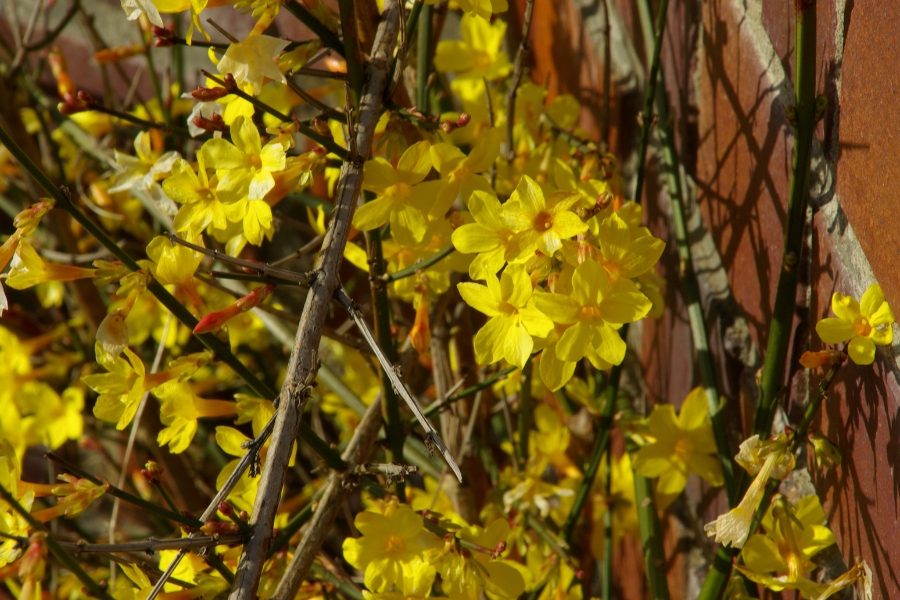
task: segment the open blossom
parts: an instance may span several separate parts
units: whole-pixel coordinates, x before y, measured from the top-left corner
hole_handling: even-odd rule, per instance
[[[385,592],[410,586],[403,583],[407,580],[419,580],[423,572],[434,578],[434,568],[424,561],[422,556],[425,551],[438,548],[440,544],[439,538],[425,529],[422,517],[405,504],[392,500],[383,504],[381,510],[370,509],[358,514],[354,521],[356,528],[362,533],[362,537],[344,539],[343,552],[347,562],[364,572],[364,583],[373,592]]]
[[[495,274],[486,276],[486,285],[471,283],[459,283],[458,288],[460,294],[467,303],[491,318],[475,336],[475,349],[479,362],[490,363],[504,359],[521,368],[528,359],[534,346],[532,335],[543,337],[549,334],[554,325],[532,302],[533,287],[530,278],[522,265],[509,265],[498,279]]]
[[[688,473],[696,473],[713,486],[721,485],[723,480],[721,466],[716,455],[716,446],[709,415],[706,393],[702,387],[697,387],[688,394],[677,416],[672,404],[656,404],[648,420],[649,435],[655,438],[653,442],[641,448],[635,458],[635,470],[646,477],[659,477],[657,490],[663,495],[674,496],[685,488]]]
[[[878,284],[874,284],[866,290],[859,302],[850,296],[835,292],[832,298],[831,307],[835,317],[824,318],[816,324],[816,330],[820,338],[826,343],[837,344],[848,342],[848,352],[852,361],[860,365],[868,365],[874,361],[875,345],[887,345],[892,344],[894,316]]]

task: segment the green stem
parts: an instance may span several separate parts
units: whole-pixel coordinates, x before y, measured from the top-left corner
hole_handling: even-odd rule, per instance
[[[455,250],[454,246],[450,245],[430,257],[415,263],[405,268],[390,274],[385,273],[379,278],[386,283],[390,283],[415,275],[421,271],[426,269],[432,266],[448,256]]]
[[[114,109],[101,105],[93,106],[89,109],[98,112],[106,114],[114,117],[148,129],[156,129],[176,134],[190,138],[190,133],[187,129],[141,118],[126,112]]]
[[[387,285],[380,280],[384,272],[385,266],[380,229],[374,229],[368,235],[370,272],[371,276],[371,289],[377,341],[391,364],[396,364],[398,359],[391,329],[391,311],[387,291]],[[382,369],[381,374],[385,416],[385,428],[393,462],[404,463],[404,428],[402,423],[397,395],[386,371]],[[397,496],[401,502],[405,501],[405,484],[399,480],[396,486]]]
[[[668,0],[660,0],[654,29],[653,46],[648,78],[646,84],[642,113],[643,120],[640,140],[633,198],[635,202],[641,203],[641,199],[645,174],[645,164],[650,135],[653,123],[653,106],[656,95],[656,89],[660,67],[660,55],[662,44],[662,40],[666,24]],[[643,0],[646,5],[648,0]]]
[[[606,391],[606,403],[598,421],[598,425],[593,446],[588,464],[583,473],[581,482],[576,492],[575,499],[562,529],[564,538],[569,545],[573,545],[576,524],[587,502],[603,456],[608,453],[610,435],[622,370],[622,364],[614,366]]]
[[[653,493],[652,482],[647,478],[634,473],[635,499],[645,572],[648,584],[648,597],[654,600],[668,600],[669,596],[666,577],[666,569],[663,542],[663,536],[656,510]]]
[[[802,248],[807,205],[811,147],[816,121],[815,77],[816,79],[816,1],[798,0],[796,4],[795,25],[795,60],[796,138],[794,146],[782,263],[777,286],[775,304],[769,329],[766,353],[762,373],[759,405],[755,417],[753,431],[764,438],[769,432],[778,394],[784,385],[787,352],[791,336],[791,327],[796,306],[799,261]]]
[[[416,99],[416,106],[419,111],[428,114],[430,109],[428,89],[428,81],[431,73],[433,56],[432,37],[433,8],[430,4],[421,9],[419,20],[417,44]]]
[[[48,533],[45,539],[48,547],[53,556],[76,576],[90,593],[95,596],[107,600],[112,600],[112,596],[108,594],[105,588],[92,579],[88,573],[84,571],[75,558],[65,551],[59,543]],[[5,487],[0,486],[0,497],[27,522],[32,529],[46,532],[45,527],[31,515]]]
[[[301,4],[295,0],[286,0],[281,4],[285,9],[310,29],[314,34],[318,36],[325,46],[330,47],[344,57],[346,56],[345,47],[335,32],[331,30],[326,26],[314,15]]]
[[[533,421],[533,413],[532,382],[533,364],[530,357],[523,368],[519,397],[519,403],[517,419],[517,429],[518,435],[517,446],[517,450],[520,463],[524,469],[528,462],[529,448],[529,435]]]
[[[56,206],[63,209],[91,235],[132,271],[139,271],[142,267],[118,243],[110,238],[104,231],[73,203],[69,196],[56,186],[43,171],[12,138],[4,128],[0,127],[0,141],[35,180],[44,191],[54,199]],[[199,341],[240,376],[253,391],[257,395],[264,398],[275,398],[277,394],[275,390],[261,380],[233,354],[228,346],[213,334],[194,334]],[[197,319],[157,280],[150,278],[147,288],[180,322],[191,330],[197,325]],[[301,428],[300,435],[301,439],[309,444],[332,468],[340,468],[344,463],[337,452],[327,443],[310,430]]]
[[[730,506],[734,506],[739,499],[731,452],[727,440],[724,408],[721,404],[714,360],[710,347],[697,275],[694,270],[692,253],[686,225],[685,206],[683,201],[680,168],[671,127],[668,98],[664,83],[664,74],[659,74],[663,85],[658,89],[656,105],[661,124],[658,133],[662,147],[662,153],[666,168],[668,193],[671,207],[672,228],[676,239],[676,246],[679,258],[679,281],[684,302],[688,312],[692,339],[701,381],[707,397],[708,409],[717,449],[717,454],[722,467],[724,483]]]

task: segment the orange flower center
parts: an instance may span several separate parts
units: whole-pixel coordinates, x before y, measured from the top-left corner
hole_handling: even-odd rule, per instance
[[[579,316],[581,320],[591,321],[600,320],[602,319],[601,311],[599,307],[595,305],[586,306],[582,306],[579,310]]]
[[[410,185],[404,182],[398,182],[398,183],[391,185],[386,191],[385,195],[398,199],[406,199],[410,195],[411,187]]]
[[[854,324],[854,328],[858,336],[864,337],[868,337],[871,333],[873,329],[867,318],[860,316]]]
[[[401,553],[405,551],[405,542],[403,538],[399,536],[394,535],[390,535],[387,539],[385,547],[386,553],[391,554],[397,554]]]
[[[553,226],[553,215],[545,211],[542,211],[536,215],[533,222],[534,229],[541,232],[550,230]]]

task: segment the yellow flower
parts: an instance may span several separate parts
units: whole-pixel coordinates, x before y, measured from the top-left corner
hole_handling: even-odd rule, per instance
[[[646,477],[658,477],[657,492],[671,500],[685,488],[688,473],[695,473],[714,486],[723,485],[721,466],[716,455],[716,446],[709,417],[706,393],[700,386],[688,393],[677,416],[672,404],[656,404],[648,420],[648,434],[654,438],[653,442],[643,447],[637,452],[634,463],[636,471]]]
[[[579,199],[576,195],[563,192],[554,193],[546,197],[540,186],[527,175],[522,177],[506,205],[503,217],[511,229],[516,232],[507,249],[506,259],[511,261],[530,257],[537,249],[550,258],[562,247],[562,241],[585,231],[589,228],[570,208]]]
[[[230,401],[205,399],[195,394],[188,383],[176,380],[167,382],[155,388],[153,394],[161,401],[160,418],[165,427],[158,433],[157,442],[160,446],[168,445],[171,453],[175,454],[180,453],[187,449],[197,430],[197,419],[205,417],[222,417],[235,415],[237,411],[236,403]]]
[[[599,221],[597,237],[599,253],[599,261],[612,279],[625,278],[634,279],[650,271],[656,264],[661,256],[665,246],[663,241],[655,237],[645,227],[631,228],[616,212]]]
[[[819,336],[825,343],[836,344],[847,342],[849,355],[853,362],[860,365],[868,365],[874,361],[875,345],[888,345],[892,343],[894,318],[892,311],[885,299],[880,286],[876,283],[869,287],[863,295],[860,302],[849,296],[836,292],[832,297],[832,312],[837,316],[822,319],[816,325],[816,330]]]
[[[490,276],[496,276],[505,263],[506,245],[514,234],[502,217],[504,207],[493,193],[478,190],[468,198],[468,207],[475,222],[462,225],[454,230],[450,240],[459,252],[466,254],[478,254],[469,265],[469,274],[472,279],[486,279]]]
[[[373,592],[387,592],[392,588],[403,589],[405,579],[418,580],[423,572],[434,571],[424,560],[424,555],[427,551],[441,546],[440,539],[425,529],[422,517],[413,511],[408,505],[400,504],[395,499],[385,502],[379,509],[370,509],[358,514],[354,521],[356,528],[362,533],[362,537],[345,539],[343,545],[344,558],[354,567],[364,572],[364,583]]]
[[[456,541],[447,543],[443,552],[433,561],[442,577],[442,589],[451,598],[457,598],[461,600],[477,600],[485,594],[492,598],[518,598],[525,590],[525,582],[523,576],[511,561],[501,558],[500,548],[505,548],[509,533],[509,524],[505,518],[497,518],[483,528],[475,525],[464,527],[457,532],[456,537],[461,541],[462,551],[458,548]]]
[[[456,73],[458,77],[480,81],[484,79],[491,81],[504,77],[511,71],[511,65],[503,48],[505,41],[506,22],[498,20],[493,24],[483,18],[477,18],[468,14],[463,16],[460,25],[462,40],[447,40],[439,42],[434,59],[435,66],[439,71]],[[469,2],[470,6],[474,7],[475,2]],[[489,19],[490,12],[486,15]]]
[[[490,318],[475,336],[474,342],[477,359],[481,364],[489,364],[503,359],[521,368],[528,359],[534,346],[532,335],[542,337],[550,333],[554,323],[536,308],[532,299],[533,286],[530,278],[522,265],[509,265],[498,280],[496,274],[486,277],[486,285],[471,283],[460,283],[457,287],[464,301]]]
[[[636,530],[638,526],[634,484],[634,471],[630,455],[626,451],[619,459],[612,462],[611,468],[612,474],[608,473],[604,463],[601,464],[601,469],[592,499],[593,508],[592,514],[592,532],[590,536],[590,548],[595,559],[602,560],[604,551],[604,516],[607,511],[612,511],[614,526],[611,531],[614,545],[627,534]],[[604,482],[611,476],[610,496],[604,496]]]
[[[441,177],[439,181],[425,183],[429,191],[434,191],[435,199],[429,210],[429,215],[435,218],[442,218],[457,199],[465,200],[478,190],[491,192],[490,182],[481,174],[490,170],[499,153],[501,132],[496,127],[485,132],[474,145],[467,156],[453,144],[441,143],[433,145],[430,150],[431,159],[435,169],[439,172]]]
[[[115,151],[114,155],[117,172],[108,191],[112,193],[127,191],[146,191],[171,171],[173,165],[178,158],[178,152],[172,151],[161,154],[153,149],[151,143],[151,136],[149,132],[144,131],[137,134],[134,142],[135,156]]]
[[[93,503],[104,495],[109,487],[109,483],[102,483],[98,484],[88,479],[80,478],[67,474],[59,474],[58,479],[65,483],[52,486],[51,490],[52,494],[58,497],[57,502],[54,506],[33,513],[34,517],[43,523],[61,516],[71,517],[85,510]]]
[[[41,283],[53,281],[70,281],[93,277],[94,269],[79,267],[71,265],[45,262],[27,240],[23,239],[19,242],[11,268],[7,276],[7,284],[14,289],[25,289]]]
[[[69,387],[61,395],[43,381],[27,381],[17,390],[15,398],[22,417],[21,425],[28,445],[42,444],[52,449],[59,448],[66,440],[80,440],[83,430],[83,419],[81,414],[84,404],[84,392],[79,388]]]
[[[166,285],[185,285],[191,281],[196,270],[203,258],[203,254],[180,244],[174,242],[166,236],[157,236],[147,245],[147,255],[154,263],[154,274],[159,281]],[[198,234],[187,239],[194,244],[202,244],[202,239]]]
[[[536,306],[555,323],[570,325],[562,334],[556,345],[556,356],[565,361],[576,361],[586,356],[597,369],[607,368],[609,364],[619,364],[624,358],[626,347],[617,330],[622,324],[635,321],[645,316],[650,309],[650,302],[631,281],[624,279],[613,282],[597,262],[587,261],[576,268],[572,277],[572,293],[567,295],[555,293],[537,292],[535,296]]]
[[[734,508],[703,527],[708,536],[714,536],[716,542],[727,546],[742,547],[747,540],[753,518],[764,495],[766,485],[770,477],[784,478],[790,471],[794,463],[793,455],[788,450],[787,438],[782,434],[771,440],[760,441],[757,434],[742,443],[736,459],[738,463],[756,477],[750,485],[740,503]]]
[[[263,146],[259,132],[253,122],[246,118],[237,118],[231,126],[230,130],[232,143],[217,137],[204,143],[201,149],[206,159],[206,164],[215,165],[218,181],[217,190],[233,192],[238,195],[246,195],[251,200],[260,200],[276,186],[273,173],[285,169],[286,159],[286,150],[282,142],[275,140],[269,142]]]
[[[175,217],[174,224],[176,231],[182,232],[187,230],[195,233],[207,228],[225,229],[227,225],[223,202],[217,196],[215,182],[210,182],[206,168],[203,153],[197,153],[197,168],[196,173],[189,163],[183,160],[176,162],[172,169],[172,174],[163,181],[162,188],[169,198],[182,205]]]
[[[426,228],[426,217],[430,202],[434,200],[433,193],[428,191],[428,186],[419,185],[431,170],[429,155],[430,144],[426,141],[421,141],[409,147],[400,157],[395,167],[385,159],[376,157],[365,164],[363,188],[377,195],[374,199],[361,205],[354,214],[353,226],[362,231],[368,231],[382,226],[390,222],[393,228],[404,227],[413,234],[417,241],[421,240]]]
[[[224,55],[217,65],[218,73],[231,73],[238,85],[249,86],[248,92],[254,95],[259,93],[266,78],[280,82],[284,82],[284,77],[278,65],[278,57],[290,41],[265,35],[250,35],[244,40],[230,44]]]
[[[755,534],[748,540],[741,553],[742,565],[737,565],[737,569],[751,580],[777,592],[784,590],[799,590],[805,598],[816,598],[827,586],[812,580],[809,575],[817,566],[812,560],[813,556],[835,543],[835,538],[826,524],[826,517],[817,495],[811,495],[800,499],[795,506],[791,506],[782,496],[776,496],[761,523],[765,534]]]
[[[29,526],[27,521],[14,509],[5,502],[0,499],[0,529],[5,535],[0,537],[0,567],[4,567],[18,559],[22,552],[16,537],[27,537],[29,533]],[[16,498],[25,509],[30,511],[34,498],[34,493],[29,490],[19,490],[20,464],[14,448],[6,439],[0,439],[0,485]]]

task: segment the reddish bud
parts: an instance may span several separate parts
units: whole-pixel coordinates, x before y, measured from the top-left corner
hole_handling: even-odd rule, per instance
[[[150,483],[155,484],[160,482],[164,470],[154,461],[148,461],[140,471],[142,476]]]
[[[234,513],[234,507],[230,503],[226,501],[221,501],[218,506],[218,511],[227,517],[231,517]]]
[[[226,322],[241,312],[238,307],[233,304],[219,311],[214,311],[202,317],[194,328],[193,333],[198,334],[211,332],[216,330],[223,326]]]
[[[65,115],[69,115],[82,112],[88,109],[86,105],[70,94],[65,94],[62,101],[58,103],[57,107],[60,113]]]
[[[258,305],[266,298],[273,293],[275,286],[271,284],[267,284],[256,288],[244,296],[236,300],[234,304],[243,311],[246,311]]]
[[[225,535],[239,532],[239,528],[236,524],[219,521],[209,521],[199,528],[201,532],[208,535]]]
[[[213,101],[221,98],[231,93],[223,87],[208,88],[208,87],[199,86],[190,93],[197,100],[205,102]]]
[[[134,44],[130,46],[123,46],[103,49],[95,52],[95,59],[102,64],[106,64],[115,62],[132,57],[143,52],[144,48],[141,44]]]
[[[175,41],[175,35],[173,30],[168,27],[163,27],[153,26],[152,32],[155,38],[154,46],[159,47],[166,47],[174,45]]]
[[[207,131],[227,131],[228,128],[220,114],[213,114],[211,118],[207,118],[197,115],[191,122],[198,127]]]

